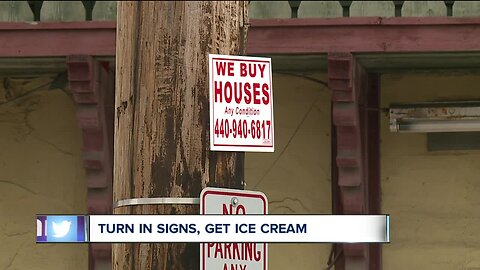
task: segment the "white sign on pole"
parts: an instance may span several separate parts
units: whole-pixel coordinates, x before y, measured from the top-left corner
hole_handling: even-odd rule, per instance
[[[200,249],[200,270],[267,270],[267,243],[202,243]],[[265,195],[261,192],[240,190],[212,188],[204,188],[200,196],[200,213],[205,215],[212,214],[235,215],[264,214],[268,214],[268,201]]]
[[[210,118],[210,151],[240,151],[263,152],[274,152],[273,92],[272,85],[271,58],[220,55],[210,54],[209,59]]]

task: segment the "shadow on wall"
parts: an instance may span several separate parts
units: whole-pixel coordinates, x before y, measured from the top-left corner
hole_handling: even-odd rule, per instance
[[[50,89],[53,77],[22,78],[17,79],[0,77],[0,167],[0,232],[0,265],[0,269],[88,269],[88,247],[84,245],[39,245],[35,244],[35,226],[34,219],[36,214],[71,214],[86,213],[86,188],[82,156],[81,133],[75,118],[75,107],[68,92],[61,89]]]

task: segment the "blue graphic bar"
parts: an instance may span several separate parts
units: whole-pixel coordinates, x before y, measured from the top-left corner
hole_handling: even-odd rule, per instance
[[[389,243],[390,225],[389,215],[220,215],[214,215],[36,215],[36,243],[172,243],[179,242],[216,243],[337,243]]]
[[[88,225],[88,216],[82,215],[36,215],[36,227],[37,231],[36,240],[37,243],[83,243],[88,242],[88,235],[87,231]]]

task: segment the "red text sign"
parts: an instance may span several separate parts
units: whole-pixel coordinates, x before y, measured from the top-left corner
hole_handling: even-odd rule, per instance
[[[217,55],[209,54],[210,120],[210,149],[214,151],[237,151],[274,152],[273,97],[271,63],[271,58]]]
[[[267,243],[202,243],[200,249],[200,270],[267,270]],[[200,198],[200,214],[242,215],[249,214],[267,214],[268,202],[265,194],[260,192],[239,190],[212,188],[205,188],[202,192]],[[241,230],[248,230],[248,228],[241,228]]]

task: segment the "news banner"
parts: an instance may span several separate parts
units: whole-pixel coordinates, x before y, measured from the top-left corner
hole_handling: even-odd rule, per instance
[[[57,242],[70,243],[82,243],[86,242],[99,243],[118,243],[139,242],[143,243],[190,242],[206,243],[211,242],[227,243],[231,242],[254,243],[322,243],[347,242],[384,243],[389,242],[388,230],[389,224],[389,215],[64,215],[37,215],[37,243]]]

